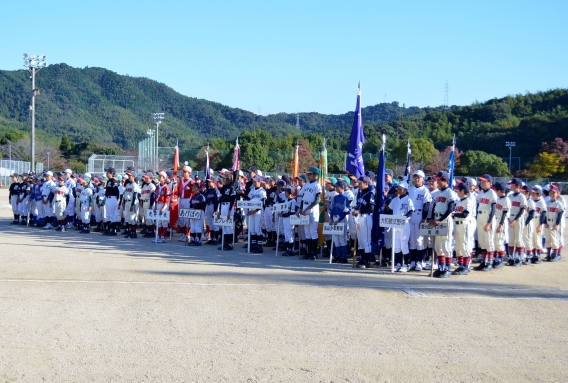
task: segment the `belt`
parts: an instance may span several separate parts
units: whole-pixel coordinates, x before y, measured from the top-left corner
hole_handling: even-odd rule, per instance
[[[413,211],[417,212],[421,212],[423,210],[421,209],[417,209]]]
[[[230,202],[221,202],[221,204],[226,205],[226,204],[230,204]]]
[[[456,225],[465,224],[465,221],[455,221],[455,223]]]
[[[368,216],[373,214],[371,213],[364,213],[360,214],[360,216]]]
[[[114,196],[109,196],[104,198],[110,199],[108,198],[112,198],[116,199],[118,197]]]
[[[557,220],[555,219],[547,219],[548,222],[554,222]]]
[[[481,214],[488,213],[488,211],[478,211],[478,214]]]

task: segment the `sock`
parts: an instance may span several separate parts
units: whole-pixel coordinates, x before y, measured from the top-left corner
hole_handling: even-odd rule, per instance
[[[450,271],[452,264],[452,257],[446,257],[446,270],[449,271]]]
[[[488,258],[490,265],[493,262],[494,258],[494,252],[488,252]]]
[[[460,256],[458,256],[458,264],[460,267],[464,267],[464,257]]]
[[[408,254],[403,254],[403,261],[405,265],[408,265],[409,264],[410,254],[411,253],[406,253]]]
[[[439,255],[438,258],[438,270],[441,271],[445,271],[446,266],[445,262],[446,258],[444,255]]]
[[[482,261],[486,263],[488,262],[487,252],[484,250],[482,250]]]

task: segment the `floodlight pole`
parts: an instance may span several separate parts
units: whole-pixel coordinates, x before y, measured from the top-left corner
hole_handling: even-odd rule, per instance
[[[50,154],[51,153],[47,152],[47,170],[51,169],[50,168]]]
[[[509,147],[510,151],[509,164],[509,171],[511,174],[512,166],[512,148],[515,147],[516,143],[517,142],[506,142],[506,146]]]
[[[159,126],[164,118],[164,113],[153,113],[153,118],[156,123],[156,172],[160,171],[159,170]]]
[[[38,71],[47,66],[46,59],[47,61],[47,56],[39,55],[37,57],[37,61],[35,55],[30,55],[28,60],[28,55],[24,53],[24,66],[28,68],[31,73],[32,85],[32,97],[30,109],[32,114],[31,119],[31,140],[30,147],[31,151],[30,160],[30,172],[35,172],[35,96],[39,94],[39,89],[36,89],[35,84],[35,75]]]

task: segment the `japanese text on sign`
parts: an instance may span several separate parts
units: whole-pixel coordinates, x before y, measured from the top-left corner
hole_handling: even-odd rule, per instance
[[[382,214],[381,214],[379,218],[380,221],[379,224],[380,227],[403,228],[407,222],[408,221],[407,217],[403,216],[386,215]]]
[[[344,232],[344,225],[343,223],[339,223],[335,225],[331,225],[327,223],[323,224],[323,229],[322,234],[327,235],[332,235],[343,234]]]
[[[435,226],[431,226],[427,223],[421,223],[420,226],[420,235],[427,236],[447,236],[448,230],[447,223],[442,223],[439,225]]]
[[[169,220],[170,216],[169,210],[164,210],[166,211],[161,212],[158,210],[155,214],[153,210],[148,210],[146,216],[147,219],[154,220]]]
[[[239,200],[238,202],[237,200],[237,206],[238,208],[257,209],[262,209],[263,205],[262,201],[258,200],[251,200],[247,201],[243,200]]]
[[[233,221],[232,217],[231,219],[221,218],[215,218],[214,221],[214,225],[219,226],[233,226],[234,221]]]
[[[283,212],[288,210],[288,208],[287,203],[277,203],[273,205],[273,211],[276,212]]]
[[[202,210],[192,209],[180,209],[179,212],[179,217],[181,218],[196,219],[200,219],[202,214]]]
[[[290,224],[293,225],[308,225],[309,223],[309,217],[307,216],[301,216],[299,217],[295,215],[291,215],[290,218]]]

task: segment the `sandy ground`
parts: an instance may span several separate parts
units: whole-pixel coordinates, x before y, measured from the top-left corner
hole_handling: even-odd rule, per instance
[[[82,235],[75,231],[60,233],[10,225],[11,211],[5,202],[0,207],[0,382],[343,382],[440,382],[568,381],[568,325],[566,318],[568,307],[567,261],[469,274],[444,280],[430,279],[426,273],[393,275],[383,269],[359,270],[346,265],[331,265],[322,260],[308,261],[274,256],[274,251],[259,255],[246,254],[239,244],[234,252],[221,252],[208,245],[200,248],[185,247],[175,240],[158,246],[147,239],[108,238],[98,234]],[[0,190],[0,201],[7,201],[7,190]]]

